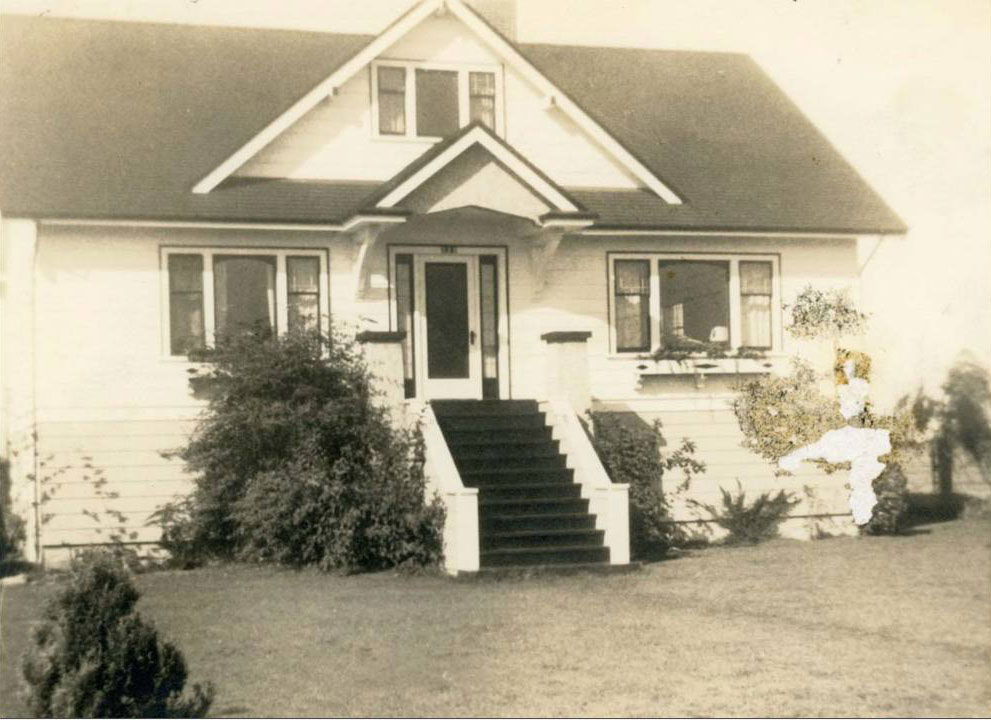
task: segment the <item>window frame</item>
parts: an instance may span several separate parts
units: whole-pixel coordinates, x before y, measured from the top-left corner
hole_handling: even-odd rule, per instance
[[[195,245],[172,245],[160,247],[161,348],[160,353],[164,359],[174,361],[187,361],[187,355],[171,354],[171,313],[169,275],[169,256],[174,255],[200,255],[203,260],[202,284],[204,341],[208,347],[215,343],[216,324],[215,309],[214,256],[261,256],[274,257],[276,261],[276,332],[281,335],[288,329],[288,290],[287,257],[315,257],[319,259],[319,327],[322,332],[327,333],[330,327],[329,252],[321,248],[289,247],[247,247],[217,244],[209,246]]]
[[[780,255],[772,253],[729,253],[707,252],[694,253],[662,252],[608,251],[607,256],[607,284],[609,356],[619,358],[631,358],[644,357],[663,349],[663,332],[660,284],[659,261],[683,260],[692,261],[727,262],[729,266],[729,280],[730,350],[734,352],[741,350],[742,332],[742,307],[739,262],[766,262],[771,264],[772,271],[771,282],[771,347],[760,350],[770,353],[781,352],[783,346],[782,325]],[[636,350],[618,351],[615,324],[615,264],[617,260],[647,260],[650,276],[649,314],[651,343],[649,351]]]
[[[495,127],[491,130],[499,136],[503,136],[505,124],[504,99],[504,75],[502,66],[494,64],[467,64],[427,62],[397,59],[379,59],[370,64],[371,127],[372,137],[377,140],[433,143],[445,139],[438,136],[421,136],[417,134],[416,119],[416,69],[456,72],[458,76],[458,128],[462,129],[470,123],[470,95],[469,72],[494,74],[495,87],[494,114]],[[406,134],[384,134],[380,132],[378,79],[379,67],[405,68],[405,102]]]

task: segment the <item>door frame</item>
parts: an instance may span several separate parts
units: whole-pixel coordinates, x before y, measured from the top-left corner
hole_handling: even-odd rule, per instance
[[[496,256],[498,321],[498,374],[499,398],[506,399],[511,397],[510,336],[508,246],[484,245],[397,244],[387,244],[389,307],[390,329],[394,330],[398,327],[396,298],[395,294],[396,268],[395,260],[397,255],[412,255],[414,268],[420,263],[419,256],[436,256],[440,258],[455,256],[477,257],[487,255]],[[425,391],[424,378],[425,360],[422,341],[416,336],[414,342],[415,399],[430,399]],[[418,316],[422,309],[421,283],[415,280],[414,295],[416,299],[414,307],[414,330],[419,333]],[[473,303],[478,307],[478,260],[473,263],[475,269],[474,294]],[[480,371],[477,397],[481,397],[482,378]],[[478,355],[481,359],[481,334],[477,342]]]
[[[414,353],[417,377],[422,385],[422,394],[429,399],[448,399],[457,398],[482,399],[482,364],[478,278],[478,261],[476,256],[448,253],[444,254],[417,254],[413,256],[414,280],[414,328],[415,338],[414,347],[421,350]],[[467,362],[468,376],[464,378],[441,378],[431,379],[428,374],[428,362],[430,355],[428,326],[429,316],[425,313],[427,292],[426,277],[426,265],[453,265],[465,268],[465,295],[468,333],[470,338],[467,348]]]

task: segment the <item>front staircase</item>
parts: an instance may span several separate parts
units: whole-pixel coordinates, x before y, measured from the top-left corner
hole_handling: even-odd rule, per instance
[[[596,528],[596,516],[589,513],[589,500],[581,497],[581,486],[574,481],[574,471],[566,467],[566,461],[536,401],[528,400],[432,401],[434,412],[464,486],[478,488],[480,569],[544,566],[607,566],[611,553],[604,543],[604,531]]]

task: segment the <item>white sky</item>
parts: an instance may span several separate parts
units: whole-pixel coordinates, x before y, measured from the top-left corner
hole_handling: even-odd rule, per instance
[[[872,350],[885,356],[878,368],[887,372],[888,397],[908,390],[922,377],[935,386],[959,349],[968,348],[991,366],[991,2],[987,0],[518,0],[520,40],[736,51],[750,53],[912,228],[907,238],[886,240],[865,271],[864,301],[872,312]],[[409,0],[0,0],[3,12],[44,12],[61,15],[374,32],[411,4]]]

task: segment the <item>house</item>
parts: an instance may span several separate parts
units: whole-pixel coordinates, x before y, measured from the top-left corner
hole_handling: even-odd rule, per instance
[[[661,419],[668,439],[692,438],[709,469],[691,488],[696,497],[713,497],[721,486],[814,488],[790,523],[797,534],[813,519],[842,525],[848,516],[842,479],[811,470],[778,480],[767,463],[743,450],[728,400],[738,379],[776,370],[800,347],[783,331],[783,306],[808,284],[857,290],[857,243],[906,231],[903,224],[751,59],[735,54],[526,44],[514,38],[511,3],[421,0],[375,36],[4,16],[0,52],[0,205],[3,245],[3,430],[15,504],[29,523],[30,557],[52,559],[69,548],[105,541],[113,524],[132,543],[154,543],[158,529],[144,525],[151,510],[190,487],[181,465],[160,454],[183,443],[203,406],[187,386],[187,351],[237,323],[262,321],[281,331],[309,322],[356,331],[395,406],[425,416],[429,480],[448,505],[448,566],[458,571],[542,556],[526,543],[573,549],[571,560],[624,563],[628,557],[626,487],[608,481],[578,421],[587,409]],[[731,357],[703,362],[650,359],[651,352],[688,340],[727,344]],[[479,520],[487,497],[500,499],[505,516]],[[490,535],[496,525],[525,547],[506,548]],[[483,484],[498,472],[511,489],[501,495]]]

